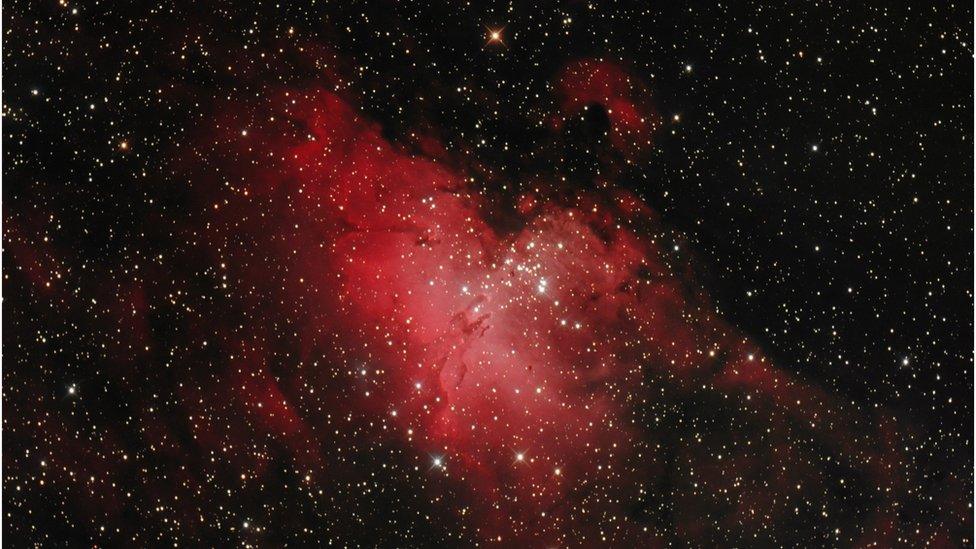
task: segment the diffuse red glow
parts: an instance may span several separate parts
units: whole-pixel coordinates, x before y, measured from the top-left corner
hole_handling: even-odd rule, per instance
[[[105,346],[104,376],[119,394],[141,403],[131,414],[138,443],[166,474],[146,480],[143,505],[180,500],[185,530],[211,528],[193,511],[244,497],[276,474],[295,479],[342,516],[364,490],[421,490],[423,513],[458,526],[459,538],[521,545],[714,546],[718,540],[752,540],[793,526],[798,512],[858,511],[833,520],[863,533],[860,543],[895,544],[912,472],[901,469],[905,425],[881,411],[867,411],[774,365],[759,346],[722,318],[692,274],[690,258],[652,208],[634,193],[608,185],[598,191],[526,192],[503,230],[486,214],[493,204],[433,137],[419,140],[439,161],[401,149],[334,92],[287,88],[253,104],[231,102],[175,163],[198,201],[192,215],[173,227],[188,244],[176,268],[148,263],[122,292],[93,293],[105,326],[125,335]],[[655,118],[644,85],[612,64],[584,60],[561,72],[555,128],[588,104],[603,105],[611,122],[611,143],[631,161],[651,143]],[[112,518],[125,512],[125,474],[148,475],[128,462],[125,429],[106,425],[96,452],[50,421],[38,421],[32,437],[52,433],[75,458],[50,469],[66,478],[97,473],[111,489],[76,492],[73,506]],[[59,249],[19,244],[25,225],[7,223],[8,249],[40,296],[74,307],[74,316],[89,318],[88,304],[69,299],[70,289],[45,275],[58,270]],[[168,314],[179,345],[163,350],[150,316]],[[194,276],[216,286],[212,301],[190,299]],[[852,502],[845,489],[856,482],[876,498]],[[215,479],[242,492],[205,491]],[[34,402],[13,401],[14,415]],[[932,540],[945,535],[932,525]]]
[[[239,190],[215,216],[212,227],[229,245],[220,245],[222,259],[250,258],[256,245],[280,267],[273,272],[249,259],[238,284],[280,297],[280,315],[301,330],[306,363],[325,347],[320,367],[350,372],[348,396],[336,410],[389,422],[388,437],[412,448],[421,466],[459,486],[481,537],[562,542],[572,539],[600,539],[587,515],[625,515],[637,502],[669,497],[678,511],[680,536],[691,541],[708,539],[693,518],[703,496],[649,494],[664,476],[670,449],[654,438],[676,419],[665,413],[649,420],[665,424],[647,429],[646,409],[687,399],[736,399],[764,415],[768,438],[779,441],[801,430],[839,453],[851,469],[863,470],[887,487],[893,447],[858,448],[856,429],[873,429],[866,418],[846,414],[838,401],[774,368],[752,343],[721,319],[688,273],[686,257],[674,251],[654,211],[627,191],[579,192],[571,200],[533,196],[518,231],[500,233],[483,218],[484,203],[461,172],[399,150],[334,94],[319,90],[283,93],[272,100],[268,125],[249,125],[248,136],[228,143],[248,173],[230,171],[249,192],[245,200]],[[730,510],[729,527],[760,529],[762,524],[751,519],[759,509],[768,520],[786,520],[763,492],[787,492],[816,472],[797,449],[773,445],[765,449],[726,447],[723,455],[686,453],[695,464],[688,484],[739,492],[740,507]],[[265,398],[280,404],[263,408],[267,424],[287,435],[299,421],[281,393],[270,387]],[[621,521],[613,538],[651,544],[661,534],[640,521]],[[718,458],[738,462],[753,478],[731,482],[712,465]],[[764,472],[755,452],[796,465],[794,470]],[[880,505],[876,521],[884,524],[895,510]],[[328,437],[305,432],[313,445],[328,444]],[[732,422],[756,430],[752,414]],[[263,385],[248,381],[248,399]],[[226,120],[225,129],[244,122]],[[632,112],[616,104],[616,113]]]
[[[660,117],[650,101],[651,95],[643,79],[636,77],[618,65],[598,59],[583,59],[567,65],[557,78],[557,96],[560,102],[560,111],[552,118],[552,126],[557,129],[561,128],[567,118],[578,114],[583,110],[597,105],[605,109],[610,122],[610,139],[615,148],[623,154],[625,158],[633,159],[650,149],[654,133],[661,125]]]

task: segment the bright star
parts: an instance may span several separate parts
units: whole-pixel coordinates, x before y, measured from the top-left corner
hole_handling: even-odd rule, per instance
[[[504,28],[488,28],[487,32],[488,40],[488,44],[498,44],[505,45],[503,38],[503,34]]]

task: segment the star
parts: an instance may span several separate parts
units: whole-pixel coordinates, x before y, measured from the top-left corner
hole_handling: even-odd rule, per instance
[[[504,46],[506,45],[504,41],[503,36],[504,27],[496,28],[491,28],[489,27],[487,31],[487,45],[498,44]]]

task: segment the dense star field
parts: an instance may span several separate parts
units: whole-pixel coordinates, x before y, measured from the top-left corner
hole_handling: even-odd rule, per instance
[[[174,5],[10,1],[3,8],[3,536],[11,546],[718,547],[973,547],[973,15],[969,5],[853,7],[850,3],[715,6],[606,3],[312,2],[310,6],[226,2]]]

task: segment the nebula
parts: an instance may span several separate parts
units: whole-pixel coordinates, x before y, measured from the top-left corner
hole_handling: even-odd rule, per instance
[[[390,139],[339,93],[322,87],[279,87],[254,101],[228,100],[173,159],[172,175],[192,189],[187,218],[174,229],[193,249],[169,262],[218,296],[195,304],[187,292],[149,283],[173,277],[161,264],[146,266],[126,295],[106,295],[104,316],[129,334],[111,344],[113,388],[135,402],[168,387],[163,421],[150,408],[134,406],[129,427],[108,427],[98,445],[81,444],[68,471],[104,470],[113,487],[77,497],[78,506],[105,517],[124,517],[125,475],[161,474],[146,497],[197,502],[178,521],[208,540],[207,500],[239,497],[209,493],[209,479],[237,477],[259,487],[281,475],[308,489],[310,500],[329,497],[329,523],[360,521],[362,541],[414,545],[449,539],[517,546],[780,544],[784,530],[827,545],[841,530],[858,544],[894,545],[908,524],[936,542],[946,535],[939,525],[901,512],[907,484],[901,451],[910,428],[887,411],[862,408],[777,366],[758,344],[724,319],[696,276],[695,256],[640,196],[609,181],[587,189],[540,184],[503,214],[459,158],[437,157]],[[657,119],[645,86],[611,63],[586,60],[572,64],[558,77],[559,112],[553,119],[554,134],[585,108],[605,109],[611,124],[610,143],[627,163],[652,146]],[[57,255],[19,245],[15,232],[8,232],[9,250],[37,292],[58,295],[41,274],[57,269],[38,265]],[[149,302],[180,309],[181,353],[159,354]],[[102,463],[126,449],[128,436],[163,456],[154,474]],[[388,520],[353,502],[360,496],[389,505],[396,524],[435,522],[429,537],[383,529]],[[295,528],[309,517],[302,513],[265,522],[264,529]],[[71,438],[47,422],[38,428],[49,436]],[[428,137],[428,149],[446,149]],[[181,372],[167,382],[167,368]]]
[[[477,539],[526,543],[665,543],[671,534],[690,543],[715,542],[715,531],[729,530],[746,539],[798,517],[776,501],[802,491],[806,509],[834,509],[845,499],[843,483],[823,488],[845,476],[880,487],[879,498],[858,509],[857,519],[869,524],[863,541],[892,539],[897,512],[890,494],[898,489],[898,444],[883,435],[889,418],[848,410],[842,402],[776,368],[751,340],[724,321],[695,280],[689,257],[647,204],[624,189],[526,194],[519,201],[517,223],[501,228],[492,223],[485,199],[465,173],[386,141],[378,128],[334,93],[312,89],[280,91],[265,104],[234,112],[261,112],[267,119],[252,123],[233,114],[216,126],[229,137],[213,155],[236,160],[218,168],[226,185],[215,190],[208,237],[238,291],[270,308],[299,336],[304,385],[341,386],[342,402],[332,412],[384,424],[383,438],[406,448],[424,475],[441,477],[457,491]],[[293,443],[295,453],[324,451],[330,437],[314,433],[295,391],[280,390],[265,371],[269,356],[258,353],[240,388],[261,426]],[[567,117],[584,105],[603,106],[611,115],[615,145],[629,131],[650,138],[650,108],[631,104],[622,71],[611,64],[584,62],[568,68],[562,82],[582,79],[590,85],[569,85],[577,94],[562,105]],[[767,441],[762,448],[734,442],[744,432]],[[812,458],[802,448],[782,441],[798,439],[828,458]],[[728,517],[723,525],[703,523],[716,507]],[[427,488],[435,500],[440,483]]]
[[[619,65],[604,60],[592,59],[581,59],[565,66],[556,79],[556,93],[559,100],[559,112],[553,117],[552,126],[558,130],[564,126],[566,120],[595,105],[604,109],[609,119],[609,138],[614,147],[628,160],[635,160],[652,147],[654,134],[661,124],[660,117],[652,105],[650,91],[641,78],[631,75]]]

